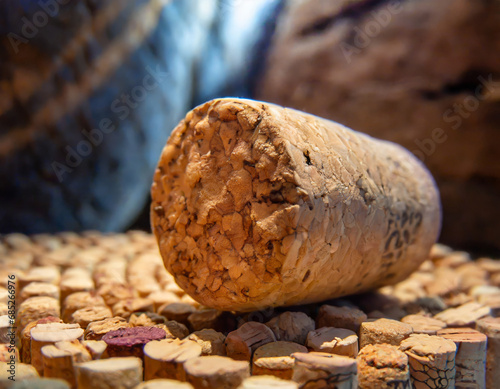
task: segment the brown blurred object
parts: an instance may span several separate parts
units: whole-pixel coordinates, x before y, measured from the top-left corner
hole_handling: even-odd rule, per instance
[[[454,246],[480,251],[500,251],[498,235],[500,228],[500,158],[498,153],[500,106],[500,1],[450,0],[391,1],[381,0],[304,0],[289,2],[281,15],[272,41],[267,64],[257,87],[255,98],[295,108],[340,122],[358,131],[402,144],[421,158],[433,173],[441,192],[444,218],[441,240]]]

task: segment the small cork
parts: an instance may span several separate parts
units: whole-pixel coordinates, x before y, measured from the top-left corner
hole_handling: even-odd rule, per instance
[[[175,380],[165,379],[156,379],[144,382],[143,382],[133,389],[194,389],[192,385],[188,383]]]
[[[154,325],[157,327],[163,329],[167,334],[167,338],[174,338],[183,339],[189,335],[189,331],[187,327],[185,325],[172,320],[173,321],[167,321],[166,323]]]
[[[153,303],[150,299],[144,298],[133,298],[131,299],[123,300],[118,302],[112,306],[112,311],[114,316],[119,316],[128,319],[132,313],[139,312],[154,312],[154,307]]]
[[[65,270],[61,277],[61,280],[59,285],[60,289],[60,298],[61,302],[65,301],[66,297],[74,293],[81,292],[88,292],[94,289],[94,283],[90,273],[87,269],[76,267],[72,268],[69,268]]]
[[[39,375],[35,368],[30,364],[20,363],[16,363],[15,368],[15,377],[16,381],[21,381],[33,378],[38,378]],[[2,389],[10,387],[12,385],[12,381],[8,379],[12,375],[11,366],[5,362],[0,362],[0,388]]]
[[[433,316],[437,319],[442,321],[446,323],[448,327],[466,327],[475,326],[475,322],[479,319],[486,316],[490,315],[491,311],[489,307],[484,306],[475,302],[471,302],[460,306],[456,308],[450,308],[443,311]]]
[[[184,367],[186,374],[186,378],[187,382],[191,383],[195,389],[218,389],[220,388],[235,389],[242,383],[244,379],[250,376],[250,368],[248,363],[244,361],[236,361],[230,358],[221,356],[202,356],[202,357],[191,359],[184,363]]]
[[[438,331],[437,335],[454,342],[457,347],[457,352],[455,357],[456,369],[455,388],[485,388],[485,375],[487,336],[475,330],[468,328],[448,328]]]
[[[437,331],[441,329],[446,328],[446,323],[440,320],[433,318],[421,315],[409,315],[402,318],[401,322],[411,325],[415,334],[421,334],[436,335]]]
[[[99,321],[107,319],[113,316],[111,311],[108,307],[102,306],[92,306],[84,308],[75,311],[72,315],[71,322],[79,324],[85,330],[89,324],[95,321]]]
[[[144,356],[143,349],[145,344],[152,341],[164,339],[166,336],[166,332],[160,328],[154,327],[134,327],[130,328],[124,328],[109,332],[101,338],[107,345],[107,354],[111,357],[115,357],[134,356],[142,359]]]
[[[388,344],[369,344],[361,349],[357,357],[359,388],[364,389],[381,388],[379,389],[392,388],[411,388],[410,376],[407,355],[395,346]]]
[[[147,297],[147,298],[153,301],[154,307],[155,312],[158,312],[158,310],[161,306],[179,302],[180,300],[179,296],[178,296],[174,293],[168,291],[162,290],[151,293]]]
[[[353,358],[356,358],[358,351],[358,337],[355,332],[347,329],[328,327],[323,327],[308,333],[306,346],[314,351],[342,355]]]
[[[126,320],[120,317],[113,317],[102,320],[93,322],[89,324],[85,330],[84,337],[87,340],[101,340],[103,336],[109,332],[114,331],[120,329],[129,328],[130,326]]]
[[[45,282],[31,282],[22,289],[19,295],[19,302],[21,303],[26,300],[32,297],[45,296],[54,298],[60,301],[60,292],[59,287],[51,283]]]
[[[226,351],[225,342],[226,336],[223,334],[212,329],[205,329],[194,332],[187,337],[187,339],[197,342],[202,348],[202,356],[215,355],[226,356]]]
[[[17,382],[8,388],[10,389],[70,389],[70,387],[66,381],[60,379],[48,378],[32,378],[34,379],[29,379]]]
[[[293,342],[301,344],[305,344],[308,333],[316,328],[314,320],[304,313],[302,312],[285,312],[267,322],[266,324],[273,332],[278,341],[282,341]]]
[[[369,344],[380,344],[385,343],[397,346],[413,332],[411,325],[399,322],[400,321],[382,318],[369,322],[362,322],[360,329],[360,349]]]
[[[127,263],[125,259],[117,256],[102,262],[98,263],[95,267],[93,273],[93,277],[96,287],[99,288],[103,285],[110,284],[120,284],[125,285],[127,284],[126,275],[126,269]]]
[[[43,372],[43,361],[41,349],[45,346],[54,344],[61,341],[71,341],[78,340],[83,337],[84,330],[80,328],[77,324],[55,323],[49,323],[45,324],[38,324],[31,329],[31,362],[41,376]]]
[[[72,321],[72,317],[73,313],[80,309],[91,307],[105,307],[106,305],[102,297],[91,292],[77,292],[67,296],[64,300],[62,306],[62,317],[63,321],[68,323]]]
[[[9,344],[0,344],[0,362],[9,362],[13,359],[16,363],[20,361],[20,356],[19,351],[17,347],[13,347]]]
[[[285,379],[291,379],[293,374],[294,359],[291,355],[294,353],[307,353],[308,351],[306,347],[297,343],[282,341],[268,343],[256,349],[252,358],[252,375],[270,375]]]
[[[191,340],[167,339],[165,340],[148,342],[144,348],[145,372],[145,380],[149,380],[157,378],[165,378],[185,381],[186,379],[183,363],[190,359],[201,356],[202,348],[198,343]]]
[[[237,389],[300,389],[297,383],[293,381],[289,380],[284,380],[274,376],[253,376],[245,379],[240,385]]]
[[[226,339],[226,351],[228,356],[236,360],[250,361],[252,357],[253,352],[259,347],[270,342],[275,342],[276,338],[272,330],[267,326],[258,322],[247,322],[236,330],[229,333]]]
[[[172,320],[176,321],[185,325],[189,325],[188,318],[192,313],[197,310],[191,305],[183,303],[173,303],[171,304],[167,304],[162,306],[158,309],[158,313],[163,316],[167,318],[167,320]]]
[[[123,283],[111,282],[106,282],[98,287],[97,294],[102,297],[106,304],[111,307],[123,300],[129,300],[138,297],[137,292],[131,287]]]
[[[22,291],[27,285],[33,282],[38,282],[49,283],[54,285],[58,285],[60,280],[60,269],[56,266],[40,266],[36,267],[32,267],[27,273],[23,275],[18,278],[18,291]]]
[[[487,317],[478,320],[476,323],[476,329],[487,336],[486,377],[486,388],[493,388],[500,383],[500,318]]]
[[[113,358],[82,363],[77,365],[78,389],[132,389],[141,383],[143,375],[142,362],[139,358],[133,357],[125,357],[123,358]]]
[[[20,333],[25,326],[34,321],[51,316],[56,317],[60,317],[60,307],[59,300],[51,297],[41,296],[39,297],[31,297],[20,304],[17,314],[17,321],[18,333]]]
[[[408,357],[410,372],[413,388],[418,389],[433,389],[437,388],[452,389],[455,387],[455,356],[457,349],[455,343],[451,341],[438,336],[423,334],[413,334],[409,337],[401,342],[399,349],[405,352]]]
[[[204,329],[213,329],[218,332],[227,333],[236,329],[236,319],[231,313],[227,312],[220,311],[215,309],[204,309],[191,313],[188,317],[188,323],[190,328],[194,331],[198,331]]]
[[[309,389],[323,389],[327,388],[348,389],[356,389],[358,385],[357,374],[357,360],[339,355],[315,352],[310,353],[295,353],[292,355],[295,359],[295,364],[293,370],[293,375],[292,379],[300,385],[300,388]]]
[[[162,264],[161,258],[157,255],[139,255],[128,264],[126,274],[128,284],[132,286],[136,290],[140,297],[146,297],[151,293],[160,291],[161,287],[158,282],[155,276],[156,270],[156,266],[161,266]]]
[[[104,354],[106,351],[107,346],[106,342],[105,342],[101,340],[86,340],[81,342],[82,344],[87,350],[90,354],[93,360],[101,359],[101,358]]]
[[[349,307],[339,307],[328,305],[322,305],[319,310],[318,315],[316,320],[317,328],[324,327],[332,327],[349,329],[359,334],[359,330],[362,322],[367,321],[367,315],[362,311],[358,309]]]
[[[153,312],[137,312],[130,315],[129,321],[128,321],[131,327],[142,326],[153,326],[159,324],[163,324],[167,322],[166,318]]]
[[[37,324],[56,323],[62,323],[61,319],[57,317],[49,316],[49,317],[37,320],[30,323],[22,330],[20,335],[21,353],[20,357],[22,362],[27,363],[31,363],[31,329],[35,327]]]
[[[9,334],[11,331],[11,329],[14,325],[15,324],[10,322],[10,320],[9,315],[3,315],[1,316],[0,317],[0,343],[6,343],[4,344],[10,343],[10,338]]]

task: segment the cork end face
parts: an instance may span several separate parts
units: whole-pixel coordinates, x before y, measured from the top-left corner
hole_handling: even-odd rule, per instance
[[[203,104],[190,112],[174,131],[163,151],[156,172],[152,189],[151,221],[166,268],[174,275],[178,284],[195,299],[205,305],[220,309],[252,310],[261,305],[273,305],[281,284],[280,272],[282,265],[278,251],[284,237],[290,234],[294,210],[289,204],[297,200],[297,191],[292,174],[284,174],[289,168],[289,158],[273,127],[266,125],[266,106],[253,101],[220,99]]]

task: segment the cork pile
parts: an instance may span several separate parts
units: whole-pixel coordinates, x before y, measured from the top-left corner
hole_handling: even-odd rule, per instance
[[[458,387],[493,388],[500,376],[500,263],[487,257],[473,261],[467,253],[455,251],[442,245],[435,245],[428,260],[405,281],[366,294],[296,307],[269,309],[248,313],[224,312],[202,306],[181,290],[164,268],[154,237],[144,232],[132,231],[125,234],[102,234],[94,232],[28,236],[17,234],[2,236],[0,243],[0,388],[156,388],[410,388],[449,388]],[[11,322],[12,299],[15,303],[15,327]]]

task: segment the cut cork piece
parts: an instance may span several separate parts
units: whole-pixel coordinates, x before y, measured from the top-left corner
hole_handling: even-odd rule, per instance
[[[264,324],[257,322],[247,322],[236,330],[229,333],[226,339],[226,348],[227,356],[237,360],[250,361],[252,357],[253,352],[259,347],[270,342],[275,342],[276,338],[272,330]]]
[[[306,346],[314,351],[342,355],[349,357],[356,358],[358,351],[358,337],[355,332],[347,329],[328,327],[323,327],[308,333]]]
[[[292,342],[301,344],[305,344],[309,332],[315,329],[315,321],[303,312],[285,312],[265,323],[274,333],[277,340]]]
[[[226,356],[226,351],[225,342],[226,336],[223,334],[212,329],[202,329],[204,330],[194,332],[187,337],[187,339],[197,342],[202,348],[202,356],[215,355]]]
[[[31,363],[31,329],[35,327],[35,326],[39,324],[56,323],[62,323],[61,319],[57,317],[50,316],[48,317],[31,322],[22,330],[20,335],[21,353],[20,357],[22,362],[27,363]]]
[[[475,330],[468,328],[448,328],[438,331],[437,335],[454,342],[457,347],[457,352],[455,358],[456,367],[455,388],[485,388],[485,375],[487,336]]]
[[[183,339],[189,335],[189,331],[187,327],[183,324],[172,320],[173,321],[167,321],[166,323],[160,324],[155,325],[155,327],[163,329],[166,333],[167,334],[166,338],[174,338]]]
[[[19,334],[25,326],[34,321],[49,317],[60,317],[60,307],[59,300],[51,297],[41,296],[39,297],[31,297],[19,305],[16,321],[17,323],[17,330]]]
[[[274,376],[253,376],[245,379],[240,385],[237,389],[300,389],[297,383],[293,381],[289,380],[284,380]]]
[[[360,349],[370,344],[380,344],[385,343],[397,346],[413,332],[411,325],[394,320],[382,318],[373,321],[361,323],[359,345]]]
[[[401,342],[399,349],[405,352],[408,357],[410,372],[413,388],[418,389],[427,389],[434,388],[453,389],[455,386],[455,356],[457,348],[454,342],[439,336],[432,336],[425,334],[413,334],[409,337]]]
[[[14,371],[10,368],[13,366],[4,362],[0,362],[0,389],[6,389],[11,387],[14,382],[8,378],[12,376],[12,373],[15,373],[15,378],[18,382],[34,378],[38,378],[40,376],[36,370],[32,365],[23,363],[16,363]]]
[[[133,327],[131,328],[124,328],[109,332],[101,338],[107,345],[107,354],[111,357],[115,357],[134,356],[142,359],[144,356],[143,349],[145,344],[152,341],[156,341],[166,338],[166,332],[160,328],[154,327]]]
[[[446,323],[440,320],[433,318],[421,315],[409,315],[402,318],[401,322],[411,325],[415,334],[421,334],[436,335],[437,331],[441,329],[446,328]]]
[[[487,336],[487,346],[486,369],[486,388],[493,388],[500,383],[500,318],[487,317],[478,320],[476,323],[476,329]]]
[[[0,344],[3,343],[10,343],[11,334],[12,327],[14,327],[15,323],[11,323],[9,315],[3,315],[1,316],[0,317]]]
[[[252,359],[252,375],[270,375],[285,379],[291,379],[293,374],[294,359],[291,355],[294,353],[304,353],[308,352],[307,348],[297,343],[282,341],[278,341],[276,342],[268,343],[258,348],[254,353]]]
[[[187,360],[184,364],[187,382],[191,383],[195,389],[217,389],[222,388],[233,389],[237,389],[244,379],[250,376],[250,368],[248,362],[242,361],[236,361],[230,358],[221,356],[204,356]]]
[[[196,342],[191,340],[167,339],[165,340],[148,342],[144,348],[145,372],[145,380],[149,380],[157,378],[161,378],[174,379],[182,381],[186,381],[185,369],[184,371],[183,363],[193,358],[201,356],[202,350],[201,346]]]
[[[400,388],[411,388],[410,374],[408,364],[408,359],[407,355],[395,346],[387,344],[369,344],[361,349],[357,357],[358,367],[358,374],[359,388],[364,389],[381,388],[379,389]]]
[[[67,341],[72,341],[81,339],[83,336],[84,330],[80,328],[77,324],[55,323],[49,323],[45,324],[38,324],[31,329],[31,362],[41,376],[43,372],[43,361],[41,349],[45,346],[55,344],[56,342]]]
[[[213,309],[204,309],[192,313],[188,316],[188,320],[189,326],[193,331],[198,331],[204,329],[213,329],[220,332],[227,333],[236,329],[236,320],[234,316],[230,313],[217,310]]]
[[[142,362],[139,358],[133,357],[126,357],[122,358],[113,358],[82,363],[77,365],[78,389],[108,389],[112,388],[121,389],[132,389],[141,383],[143,375]]]
[[[134,327],[139,326],[154,326],[158,324],[165,324],[167,321],[165,317],[157,314],[153,312],[137,312],[130,315],[129,322],[130,326]]]
[[[154,305],[151,299],[144,298],[134,298],[130,299],[124,300],[118,302],[112,306],[112,312],[114,316],[119,316],[128,319],[132,313],[141,312],[154,312]]]
[[[393,143],[377,140],[333,122],[290,109],[252,100],[218,99],[206,103],[192,110],[173,132],[160,158],[152,187],[151,220],[166,268],[186,292],[203,305],[223,310],[251,311],[267,307],[311,303],[363,291],[402,280],[419,267],[427,257],[440,229],[440,207],[435,183],[423,166],[411,153]]]
[[[14,347],[9,344],[0,344],[0,362],[6,362],[15,361],[16,363],[20,361],[20,356],[18,348],[15,345]]]
[[[362,322],[367,321],[367,315],[362,311],[358,309],[349,307],[340,307],[328,305],[322,305],[319,310],[316,322],[318,328],[323,327],[328,327],[345,328],[358,333]]]
[[[479,319],[486,316],[490,315],[491,311],[489,307],[484,306],[475,302],[471,302],[460,306],[456,308],[450,308],[443,311],[435,315],[435,318],[444,322],[450,327],[466,327],[475,326],[475,322]]]
[[[74,267],[65,270],[61,277],[60,285],[60,298],[62,303],[70,294],[80,292],[88,292],[94,289],[94,283],[92,279],[91,274],[87,269]]]
[[[26,300],[32,297],[43,296],[51,297],[60,300],[60,290],[58,286],[51,283],[43,282],[31,282],[23,288],[19,294],[19,302],[21,303]]]
[[[197,310],[191,305],[183,303],[174,303],[165,305],[159,308],[157,312],[168,320],[172,320],[176,321],[185,325],[189,325],[188,318],[192,313]]]
[[[144,382],[133,388],[135,389],[194,389],[192,385],[186,382],[182,382],[174,380],[166,379],[156,379]]]
[[[101,357],[106,354],[105,353],[107,346],[106,342],[105,342],[101,340],[86,340],[81,342],[82,344],[87,350],[90,354],[93,360],[101,359]]]
[[[293,370],[293,381],[299,383],[300,387],[306,389],[322,389],[326,388],[349,389],[355,389],[358,387],[357,372],[357,360],[339,355],[315,352],[309,353],[295,353],[292,355],[295,359],[295,364]]]
[[[129,300],[138,297],[137,292],[131,287],[123,283],[112,282],[108,283],[106,282],[99,286],[97,290],[97,294],[102,297],[106,304],[111,307],[120,302],[120,301]]]
[[[85,330],[84,335],[85,340],[101,340],[103,336],[109,332],[130,327],[130,326],[126,320],[120,317],[115,317],[93,322],[89,324]]]
[[[71,322],[79,324],[85,330],[89,324],[95,321],[99,321],[107,319],[112,317],[113,315],[111,311],[108,307],[102,306],[90,306],[78,310],[73,313],[72,316]]]
[[[80,309],[91,307],[105,307],[106,305],[102,297],[92,292],[82,291],[84,292],[78,292],[68,295],[64,300],[62,306],[62,317],[63,321],[69,323],[72,321],[72,317],[73,313]]]
[[[39,266],[37,267],[33,267],[25,274],[18,278],[18,291],[20,292],[29,284],[33,282],[38,282],[49,283],[54,285],[58,285],[61,277],[60,271],[57,266]]]

